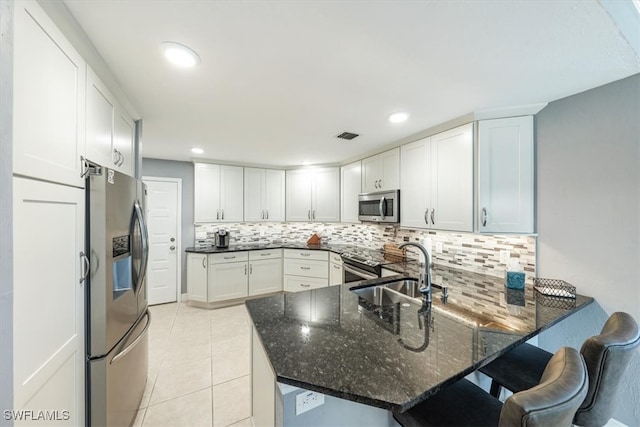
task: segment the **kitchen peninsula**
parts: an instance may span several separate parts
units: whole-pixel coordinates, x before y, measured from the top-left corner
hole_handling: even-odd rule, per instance
[[[593,302],[592,298],[579,295],[574,299],[558,299],[539,294],[528,285],[524,291],[504,289],[503,279],[450,269],[435,265],[433,271],[447,287],[447,297],[438,289],[434,289],[432,307],[428,311],[418,298],[406,298],[389,302],[369,298],[366,292],[356,295],[351,284],[273,296],[245,302],[253,323],[253,412],[255,425],[298,425],[313,417],[315,424],[336,424],[353,415],[370,425],[393,425],[388,411],[404,411],[525,341]],[[292,397],[309,390],[327,395],[327,405],[339,403],[340,409],[313,410],[296,418]],[[356,288],[370,287],[417,275],[405,265],[397,268],[401,275],[360,282]]]

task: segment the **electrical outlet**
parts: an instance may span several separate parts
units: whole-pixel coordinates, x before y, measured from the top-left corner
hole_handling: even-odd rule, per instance
[[[443,243],[441,242],[436,242],[436,253],[442,253],[443,251]]]
[[[500,263],[504,264],[508,264],[507,263],[511,256],[510,253],[511,252],[507,250],[504,250],[500,251]]]
[[[309,391],[296,395],[296,415],[299,415],[312,409],[324,404],[325,396],[322,394],[310,391]]]
[[[264,230],[260,230],[260,236],[263,237],[264,237],[266,233],[265,232]]]

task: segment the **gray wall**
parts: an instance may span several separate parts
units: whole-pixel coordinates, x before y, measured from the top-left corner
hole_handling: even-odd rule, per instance
[[[186,293],[187,286],[186,277],[186,254],[184,251],[187,247],[194,246],[194,191],[193,187],[194,179],[194,170],[193,163],[145,158],[143,158],[142,165],[141,176],[154,177],[182,178],[182,224],[181,228],[182,238],[182,293]]]
[[[13,408],[13,327],[12,323],[13,281],[12,269],[13,265],[12,250],[12,110],[13,98],[12,94],[13,54],[13,1],[1,0],[0,5],[0,350],[0,425],[5,426],[13,425],[12,421],[4,419],[3,410]]]
[[[640,74],[579,94],[550,103],[536,118],[537,144],[537,176],[538,276],[563,279],[575,285],[579,292],[594,297],[597,304],[541,335],[538,344],[552,351],[563,345],[579,347],[585,338],[598,333],[607,317],[615,311],[626,311],[640,321]],[[636,352],[620,392],[618,408],[614,418],[629,425],[640,425],[640,352]]]

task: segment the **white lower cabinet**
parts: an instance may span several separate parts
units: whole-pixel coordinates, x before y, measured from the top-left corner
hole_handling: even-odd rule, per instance
[[[339,285],[343,283],[343,263],[342,259],[340,255],[335,253],[330,253],[329,258],[330,262],[329,267],[329,286]]]
[[[249,296],[253,296],[275,292],[282,291],[283,287],[283,274],[282,249],[276,249],[274,250],[262,250],[249,252]]]
[[[215,254],[209,255],[209,263],[207,285],[208,302],[216,302],[245,297],[248,295],[248,256],[247,252],[232,252],[234,253]]]
[[[13,267],[14,271],[13,320],[14,410],[67,410],[70,418],[55,425],[85,425],[85,391],[84,378],[85,367],[84,344],[84,288],[81,253],[84,249],[84,190],[30,179],[14,178],[13,185],[14,249]],[[37,253],[34,253],[34,243],[37,243]]]
[[[194,253],[187,253],[187,292],[189,301],[207,302],[207,287],[208,257],[206,254]]]
[[[290,292],[297,292],[322,287],[327,287],[329,282],[329,262],[328,251],[323,251],[284,249],[284,290]]]

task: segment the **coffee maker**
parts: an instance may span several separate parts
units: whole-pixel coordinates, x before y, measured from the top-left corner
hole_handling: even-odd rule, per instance
[[[229,244],[230,236],[227,230],[223,229],[219,229],[215,235],[215,240],[217,249],[218,248],[228,248]]]

